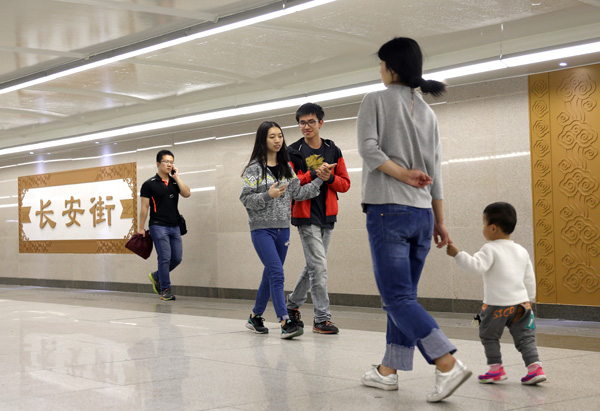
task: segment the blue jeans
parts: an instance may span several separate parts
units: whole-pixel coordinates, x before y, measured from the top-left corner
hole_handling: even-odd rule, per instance
[[[415,345],[429,364],[433,364],[434,360],[448,353],[454,353],[457,349],[446,337],[430,314],[417,302],[417,288],[426,257],[430,249],[433,232],[433,214],[431,209],[423,209],[393,204],[366,205],[367,227],[376,282],[383,302],[383,308],[387,313],[388,322],[386,338],[387,342],[385,355],[382,364],[392,369],[408,371],[412,370]]]
[[[263,315],[270,296],[277,316],[280,321],[289,319],[285,302],[284,287],[284,274],[283,265],[288,251],[290,231],[288,227],[284,229],[260,229],[251,231],[251,236],[253,244],[258,255],[265,268],[264,269],[261,282],[258,290],[253,313],[257,315]]]
[[[292,293],[288,297],[287,308],[292,309],[298,308],[305,303],[310,288],[314,309],[314,321],[318,323],[331,320],[331,316],[329,307],[330,303],[327,290],[327,261],[326,259],[333,229],[323,228],[317,225],[301,225],[298,229],[304,252],[306,264],[296,284]]]
[[[173,227],[154,225],[149,225],[149,231],[151,236],[158,256],[158,268],[157,272],[161,289],[171,289],[170,272],[180,264],[182,260],[182,241],[179,226]]]

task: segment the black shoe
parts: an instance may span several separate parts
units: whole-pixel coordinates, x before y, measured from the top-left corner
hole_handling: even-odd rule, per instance
[[[177,298],[171,293],[171,289],[163,289],[161,295],[161,300],[174,300]]]
[[[287,310],[290,321],[291,321],[301,328],[304,328],[304,324],[301,320],[301,314],[298,308],[292,309],[287,308]]]
[[[161,289],[160,284],[157,273],[150,272],[149,275],[148,275],[152,284],[154,292],[159,295],[161,295]]]
[[[255,333],[263,334],[267,334],[269,332],[268,328],[264,326],[264,318],[259,315],[255,315],[253,318],[251,314],[246,323],[246,327],[251,330],[255,331]]]
[[[298,326],[290,320],[287,320],[285,324],[281,326],[281,338],[284,339],[291,339],[295,337],[299,336],[303,334],[303,328],[302,328]]]
[[[315,322],[313,326],[313,332],[317,333],[326,334],[336,334],[340,331],[339,330],[332,322],[328,321],[322,321],[324,322],[317,323]]]

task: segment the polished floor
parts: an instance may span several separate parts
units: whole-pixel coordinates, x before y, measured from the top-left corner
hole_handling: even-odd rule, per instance
[[[209,299],[182,297],[170,302],[159,301],[157,295],[28,287],[1,286],[0,315],[3,326],[0,335],[0,410],[413,410],[600,410],[600,323],[537,319],[538,345],[548,382],[531,387],[519,384],[525,369],[509,338],[504,338],[502,347],[508,380],[496,385],[480,385],[473,377],[443,403],[427,404],[424,397],[433,388],[433,369],[419,356],[415,359],[414,372],[399,374],[399,391],[386,392],[362,386],[360,380],[362,373],[381,359],[385,346],[385,314],[379,309],[332,306],[333,319],[341,330],[340,335],[320,335],[309,332],[295,340],[281,340],[270,304],[266,316],[271,334],[259,336],[246,329],[244,323],[252,306],[252,301]],[[438,323],[459,349],[458,356],[477,374],[486,371],[484,354],[475,328],[470,327],[470,315],[435,313]],[[305,320],[309,323],[312,306],[303,310]]]

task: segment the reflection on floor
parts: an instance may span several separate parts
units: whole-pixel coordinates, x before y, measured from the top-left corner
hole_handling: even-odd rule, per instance
[[[332,307],[333,320],[341,329],[340,335],[320,335],[309,332],[295,340],[281,340],[271,304],[265,316],[271,334],[259,336],[246,329],[244,323],[252,307],[251,301],[208,299],[179,297],[176,301],[162,302],[156,295],[4,286],[0,307],[3,329],[0,335],[0,410],[7,410],[189,410],[424,410],[428,409],[485,410],[539,409],[544,410],[599,410],[600,388],[597,371],[600,367],[600,324],[568,321],[538,320],[538,345],[549,382],[528,388],[519,383],[526,370],[507,332],[502,347],[508,380],[494,385],[477,384],[476,375],[486,371],[485,358],[475,328],[470,327],[470,315],[435,313],[438,323],[459,349],[458,355],[476,374],[452,396],[440,404],[427,404],[424,397],[433,387],[433,369],[417,354],[412,372],[399,374],[399,391],[386,392],[362,386],[359,379],[371,364],[380,362],[385,346],[385,315],[381,310],[350,307]],[[310,324],[312,307],[302,309],[305,323]]]

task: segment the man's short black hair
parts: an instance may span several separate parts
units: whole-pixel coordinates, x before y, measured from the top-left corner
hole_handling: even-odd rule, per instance
[[[168,155],[174,158],[174,154],[171,151],[167,150],[161,150],[157,153],[156,160],[157,163],[162,161],[163,157],[163,156]]]
[[[298,122],[300,117],[312,114],[316,116],[319,121],[323,120],[324,114],[323,108],[319,105],[314,103],[305,103],[297,109],[296,116],[296,121]]]
[[[517,222],[517,216],[515,208],[511,204],[504,202],[496,202],[487,206],[484,210],[484,214],[488,225],[494,224],[500,228],[505,234],[510,234],[513,232]]]

